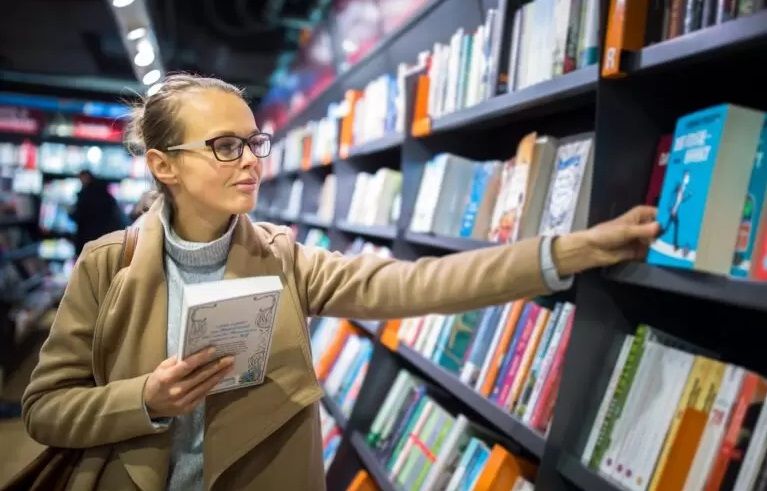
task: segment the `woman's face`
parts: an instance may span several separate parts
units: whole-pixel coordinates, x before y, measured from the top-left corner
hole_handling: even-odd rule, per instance
[[[250,212],[254,207],[261,174],[261,165],[259,160],[245,144],[241,158],[230,162],[219,162],[210,147],[199,149],[170,152],[176,182],[170,186],[177,206],[191,206],[198,213],[207,213],[225,216]],[[217,89],[200,89],[190,91],[182,95],[178,116],[184,129],[183,140],[173,144],[181,144],[205,141],[218,136],[231,135],[247,138],[259,131],[249,106],[239,96]]]

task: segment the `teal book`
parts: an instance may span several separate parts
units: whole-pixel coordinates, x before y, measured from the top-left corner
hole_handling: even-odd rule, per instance
[[[483,309],[465,312],[456,316],[455,320],[450,328],[450,332],[446,340],[446,343],[438,360],[438,364],[449,371],[458,374],[462,368],[466,353],[469,348],[476,330],[481,320]]]
[[[762,213],[764,212],[765,192],[767,188],[767,162],[763,156],[767,150],[767,118],[765,118],[758,147],[754,161],[740,225],[737,237],[731,274],[736,277],[748,277],[751,266],[752,257]]]
[[[471,491],[474,487],[490,455],[490,450],[484,442],[478,440],[477,445],[469,462],[463,479],[458,489],[461,491]]]
[[[471,185],[469,199],[463,214],[459,235],[460,237],[471,238],[478,212],[491,176],[494,170],[494,165],[491,163],[478,163],[475,167]]]
[[[728,274],[731,270],[737,232],[741,219],[744,201],[748,187],[764,116],[762,112],[729,104],[723,104],[698,111],[680,118],[677,123],[668,164],[659,202],[657,218],[661,228],[660,234],[651,246],[647,260],[650,264]]]

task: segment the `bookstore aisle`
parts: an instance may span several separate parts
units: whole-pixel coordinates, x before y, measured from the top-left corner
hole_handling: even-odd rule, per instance
[[[661,230],[646,259],[580,275],[570,290],[547,297],[523,299],[470,312],[401,319],[310,319],[311,343],[316,373],[325,390],[321,412],[328,489],[335,490],[767,490],[767,364],[760,331],[767,313],[767,216],[765,210],[767,128],[764,65],[767,60],[767,15],[763,2],[708,0],[658,2],[509,0],[470,2],[445,0],[429,2],[287,121],[274,121],[275,151],[264,163],[264,180],[253,219],[284,223],[306,244],[352,254],[369,253],[409,260],[514,242],[527,237],[562,234],[607,220],[640,203],[657,206]]]

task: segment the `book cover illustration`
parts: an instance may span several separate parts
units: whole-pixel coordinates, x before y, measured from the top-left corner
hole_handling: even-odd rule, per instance
[[[661,227],[660,234],[651,246],[647,263],[691,269],[695,263],[697,249],[708,195],[714,170],[714,164],[719,147],[727,111],[726,105],[697,112],[679,119],[675,133],[658,208],[658,221]]]
[[[222,302],[212,302],[190,308],[189,317],[190,323],[183,355],[184,358],[208,346],[216,347],[215,359],[230,355],[236,357],[233,373],[221,381],[211,393],[219,392],[231,387],[260,384],[264,381],[271,343],[273,328],[279,297],[279,292],[269,292],[250,296],[237,298]],[[250,314],[235,318],[230,314],[235,311],[246,312]]]
[[[554,172],[548,193],[540,230],[541,235],[562,235],[570,232],[573,222],[585,169],[590,155],[592,139],[576,141],[562,145],[557,151]]]

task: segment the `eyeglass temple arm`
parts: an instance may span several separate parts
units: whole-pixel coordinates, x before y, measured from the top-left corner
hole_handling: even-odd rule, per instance
[[[167,151],[174,150],[184,150],[201,149],[207,147],[206,142],[202,141],[194,142],[167,147]]]

